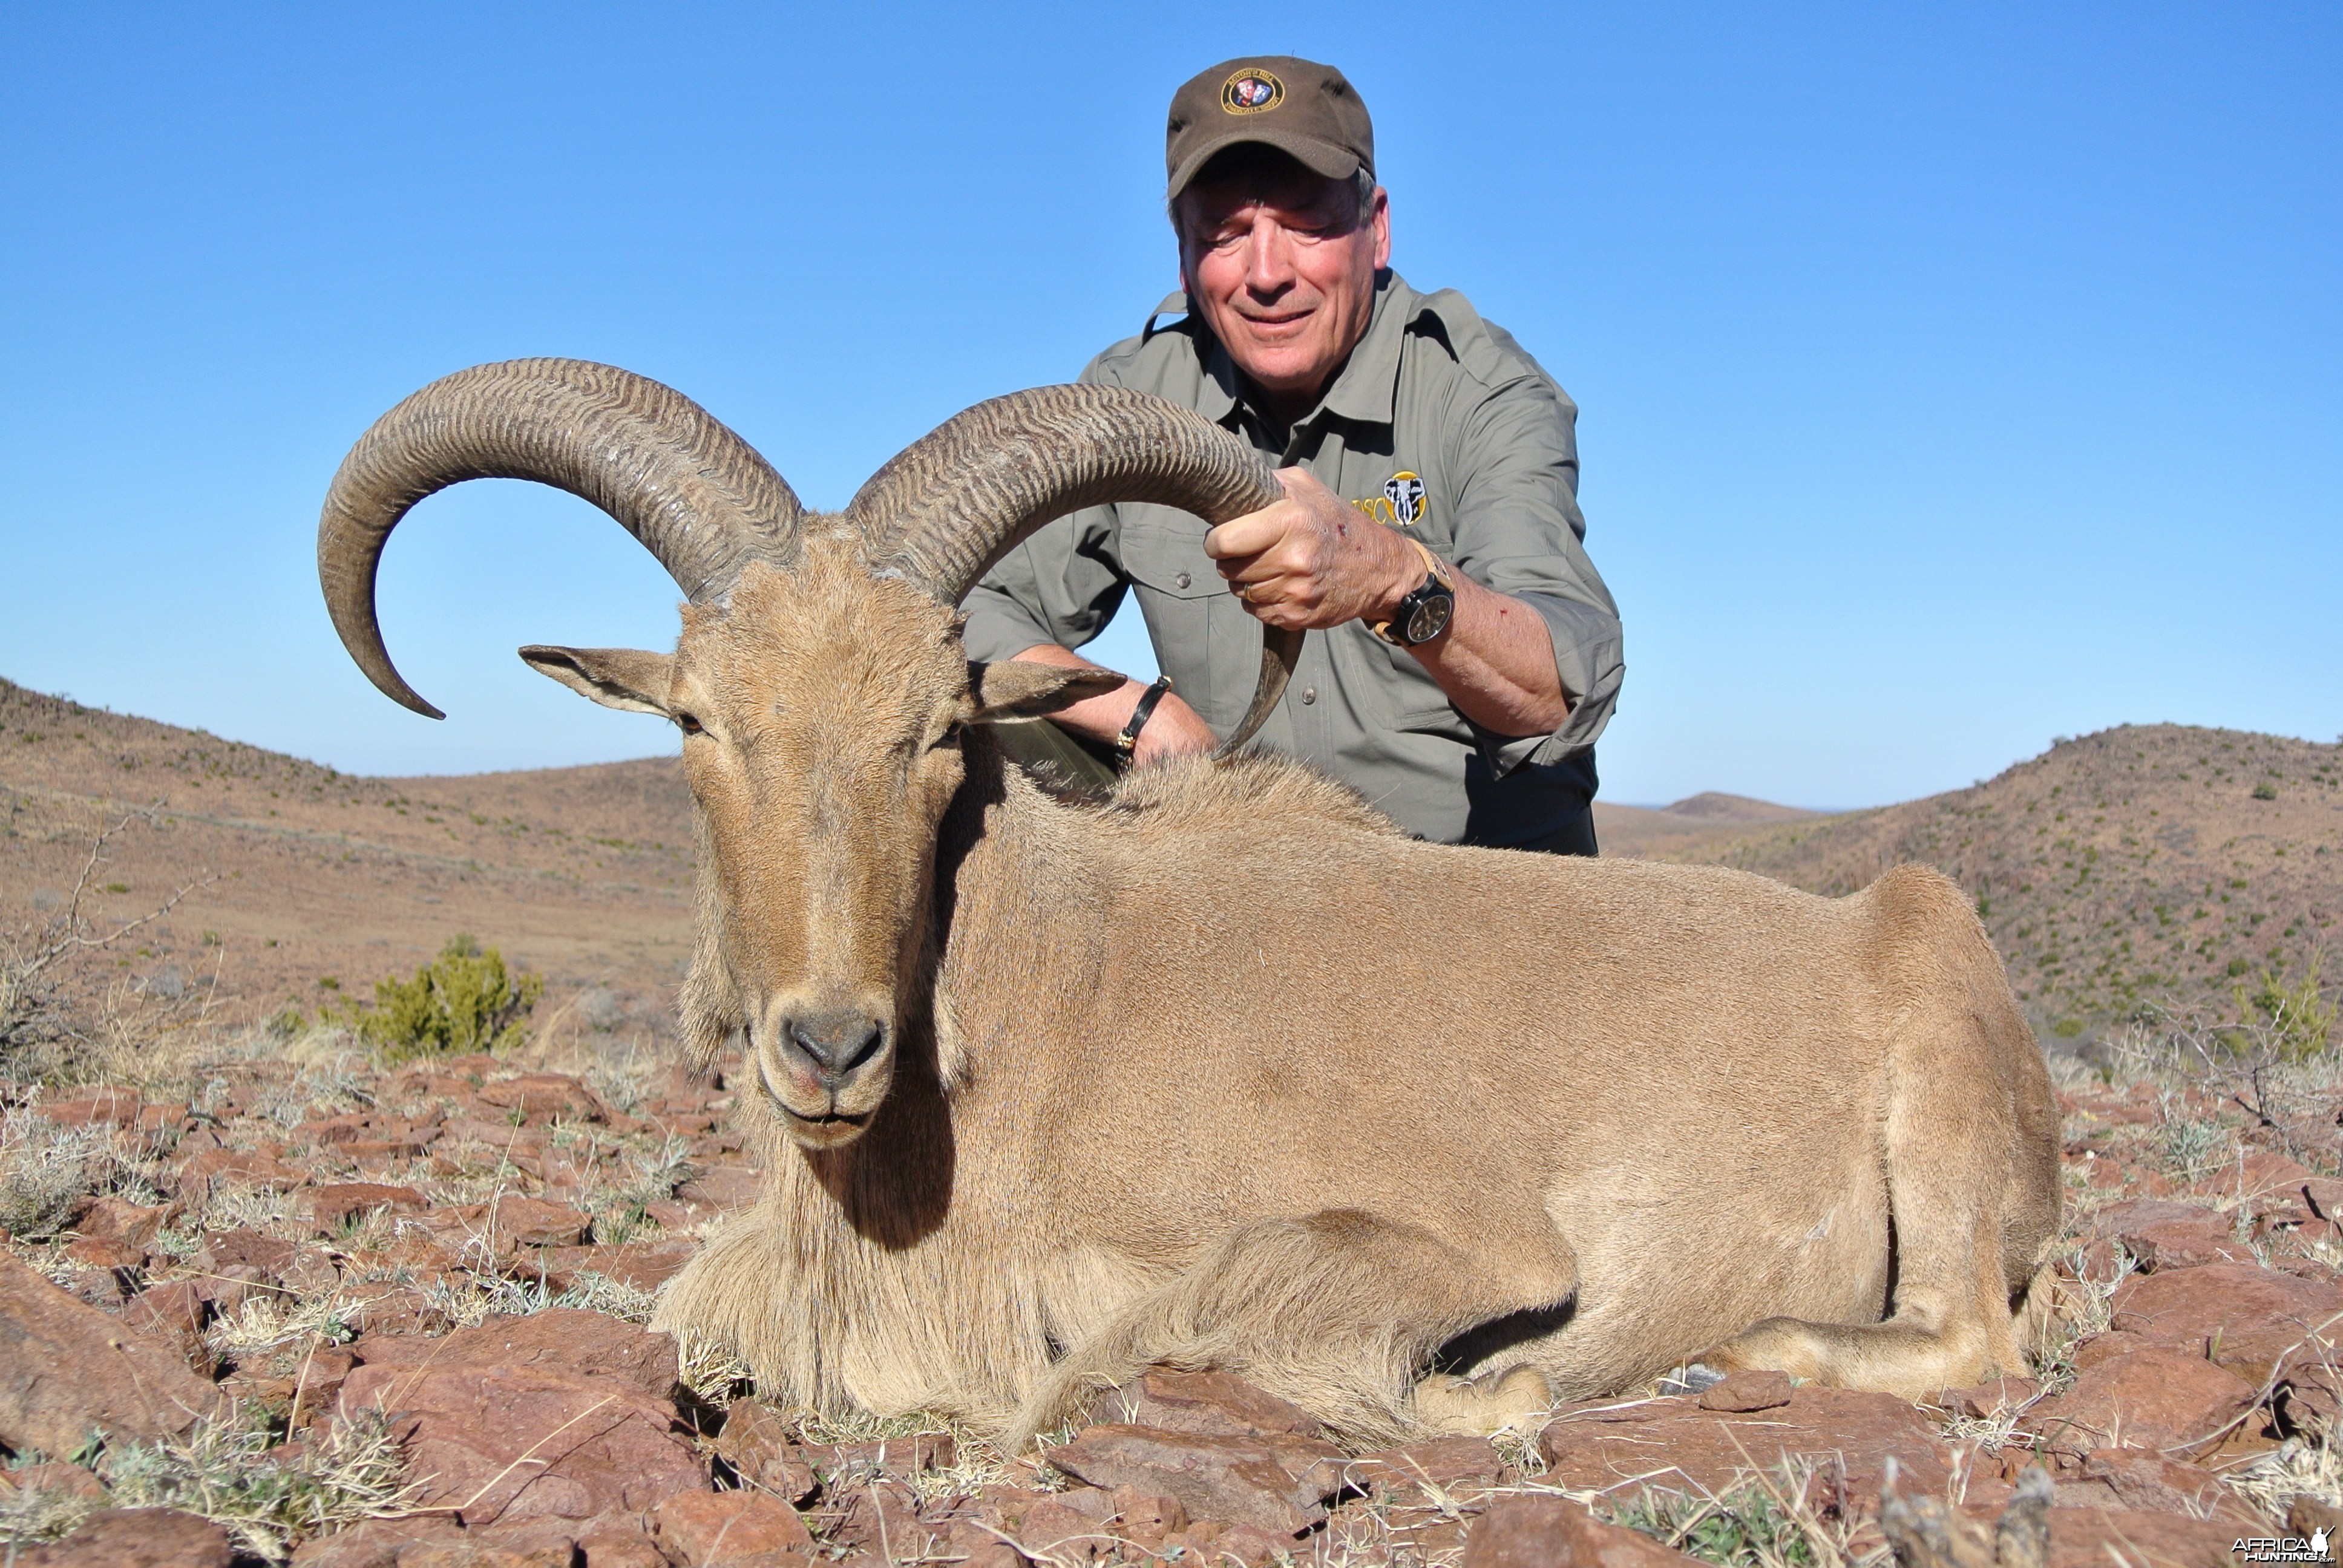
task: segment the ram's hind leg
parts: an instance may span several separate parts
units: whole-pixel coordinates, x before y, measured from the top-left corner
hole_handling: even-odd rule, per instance
[[[1421,1419],[1410,1405],[1414,1380],[1441,1345],[1469,1328],[1513,1313],[1559,1304],[1575,1289],[1574,1261],[1551,1231],[1530,1248],[1514,1240],[1501,1259],[1452,1244],[1423,1228],[1351,1210],[1328,1210],[1306,1217],[1254,1221],[1229,1232],[1180,1275],[1137,1299],[1051,1369],[1003,1438],[1011,1452],[1086,1410],[1098,1394],[1155,1365],[1228,1371],[1303,1407],[1342,1439],[1364,1443],[1388,1442],[1429,1424],[1441,1428],[1488,1416],[1495,1402],[1518,1402],[1526,1384],[1518,1377],[1501,1390],[1452,1392],[1444,1380]]]
[[[1768,1368],[1834,1385],[1885,1392],[1917,1400],[2001,1372],[2023,1372],[2022,1318],[2044,1244],[2058,1229],[2056,1111],[2040,1054],[1980,926],[1951,882],[1915,868],[1899,868],[1874,888],[1890,995],[1903,1003],[1904,1021],[1888,1054],[1885,1152],[1895,1251],[1891,1316],[1878,1324],[1821,1324],[1782,1317],[1762,1321],[1699,1358],[1713,1369]]]

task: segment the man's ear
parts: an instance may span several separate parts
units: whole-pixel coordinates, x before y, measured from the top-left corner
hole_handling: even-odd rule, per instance
[[[532,644],[518,649],[519,657],[532,668],[599,704],[614,709],[668,716],[672,662],[670,655],[627,648],[579,648]]]
[[[992,723],[1037,719],[1089,698],[1119,689],[1128,678],[1115,672],[1093,668],[1070,668],[1031,661],[1011,660],[990,662],[970,661],[969,668],[972,721]]]

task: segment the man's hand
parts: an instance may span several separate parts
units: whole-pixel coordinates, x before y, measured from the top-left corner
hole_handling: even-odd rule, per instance
[[[1131,759],[1134,768],[1212,750],[1218,739],[1195,710],[1174,692],[1167,691],[1154,709],[1134,744]],[[1110,746],[1117,739],[1148,687],[1132,679],[1117,689],[1076,703],[1051,716],[1060,726]],[[1093,669],[1102,668],[1058,645],[1045,644],[1028,648],[1015,656],[1018,659],[1071,668]]]
[[[1279,470],[1286,498],[1209,530],[1203,547],[1251,612],[1267,625],[1288,628],[1328,628],[1357,619],[1381,623],[1425,577],[1422,558],[1404,538],[1344,503],[1303,468]]]

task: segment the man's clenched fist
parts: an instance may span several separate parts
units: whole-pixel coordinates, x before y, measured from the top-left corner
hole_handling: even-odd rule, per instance
[[[1423,558],[1404,538],[1342,502],[1303,468],[1279,470],[1286,498],[1209,530],[1204,542],[1206,552],[1253,615],[1267,625],[1286,628],[1327,628],[1362,618],[1374,624],[1388,618],[1401,599],[1423,581]]]

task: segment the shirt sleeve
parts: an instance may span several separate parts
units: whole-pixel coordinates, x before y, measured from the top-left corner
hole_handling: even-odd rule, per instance
[[[1454,538],[1457,566],[1476,580],[1535,608],[1550,633],[1558,676],[1571,709],[1561,726],[1550,735],[1513,738],[1481,732],[1482,753],[1500,778],[1526,763],[1551,764],[1587,751],[1606,726],[1624,676],[1623,634],[1616,605],[1583,546],[1585,523],[1576,500],[1575,407],[1554,383],[1540,375],[1524,373],[1483,391],[1460,423],[1460,487]]]
[[[1044,642],[1077,649],[1099,635],[1118,610],[1130,582],[1120,564],[1118,509],[1109,505],[1085,508],[1045,525],[1006,555],[963,600],[963,640],[971,659],[1003,660]],[[1094,359],[1079,378],[1082,384],[1113,384]]]

